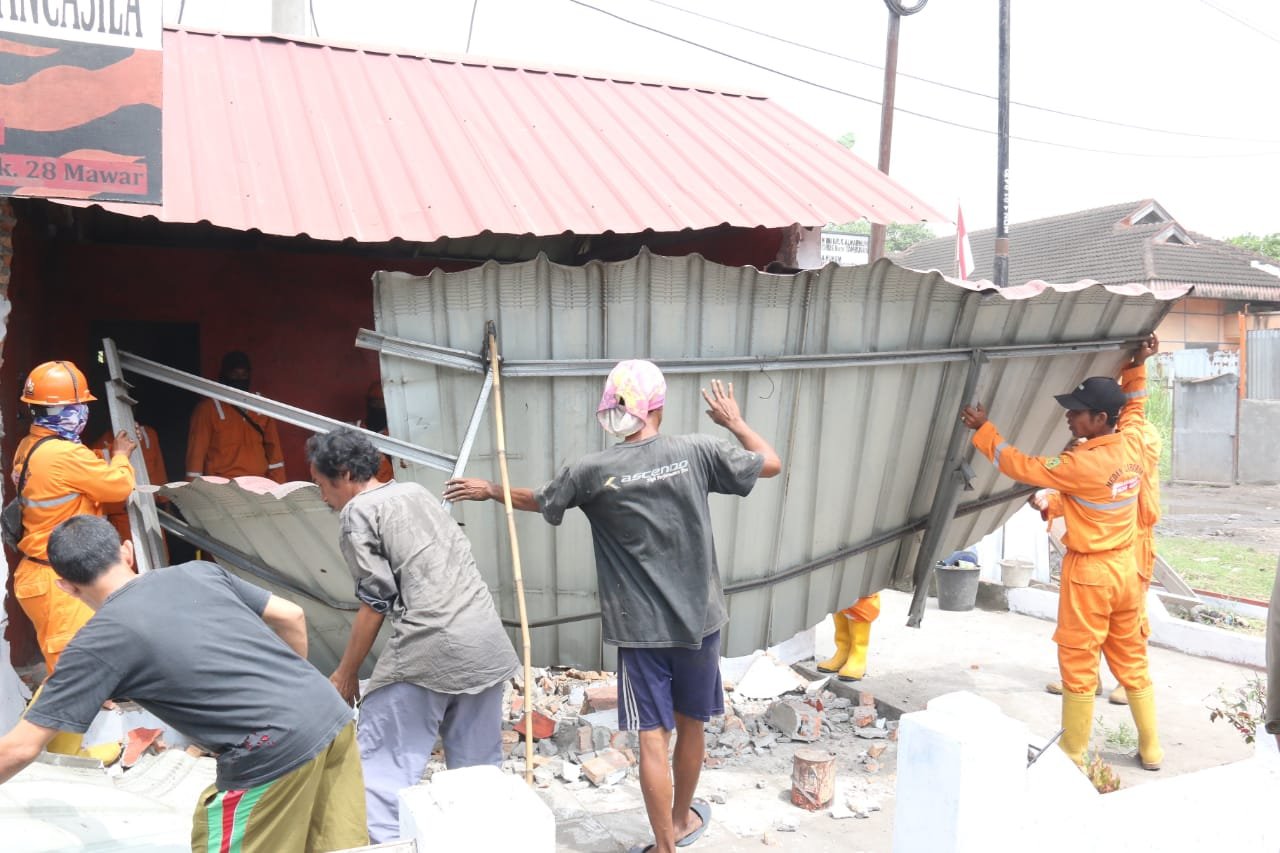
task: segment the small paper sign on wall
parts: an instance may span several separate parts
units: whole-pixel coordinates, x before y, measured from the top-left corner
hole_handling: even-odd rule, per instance
[[[52,197],[158,203],[162,201],[162,0],[0,0],[0,196]]]

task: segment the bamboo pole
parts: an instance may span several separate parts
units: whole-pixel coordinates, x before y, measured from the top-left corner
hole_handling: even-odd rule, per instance
[[[488,333],[488,344],[493,385],[494,408],[498,459],[509,538],[511,543],[514,579],[517,599],[523,649],[525,746],[525,779],[528,784],[533,785],[533,719],[531,645],[519,547],[507,462],[502,388],[500,375],[500,359],[495,332],[491,328]]]

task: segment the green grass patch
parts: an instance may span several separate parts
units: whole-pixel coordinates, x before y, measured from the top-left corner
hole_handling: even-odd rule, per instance
[[[1173,441],[1172,428],[1172,391],[1158,380],[1149,384],[1146,411],[1147,420],[1159,431],[1162,446],[1159,469],[1159,481],[1163,483],[1171,481],[1171,462]]]
[[[1193,588],[1263,601],[1269,600],[1275,577],[1276,559],[1274,554],[1264,553],[1217,538],[1202,539],[1178,536],[1162,536],[1157,533],[1156,550]]]

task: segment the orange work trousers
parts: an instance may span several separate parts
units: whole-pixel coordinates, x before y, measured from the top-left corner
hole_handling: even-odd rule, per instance
[[[1138,548],[1132,547],[1097,553],[1068,552],[1063,561],[1057,627],[1053,638],[1059,649],[1060,674],[1065,692],[1092,695],[1098,686],[1099,652],[1105,654],[1111,670],[1121,685],[1131,690],[1141,690],[1150,686],[1147,652],[1148,625],[1145,617],[1144,586],[1136,567]]]
[[[29,559],[22,559],[14,574],[14,591],[20,605],[34,626],[39,647],[49,673],[53,672],[60,654],[77,632],[93,616],[93,610],[78,599],[62,591],[55,583],[57,576],[52,568]]]
[[[877,593],[860,599],[851,606],[840,611],[853,621],[871,623],[878,617],[881,608],[880,595]]]

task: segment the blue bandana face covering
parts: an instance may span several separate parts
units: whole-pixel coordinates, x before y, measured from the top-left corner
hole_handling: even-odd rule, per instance
[[[89,408],[87,404],[81,403],[60,407],[53,413],[35,416],[34,423],[39,426],[53,431],[60,437],[66,440],[78,443],[87,424]]]

